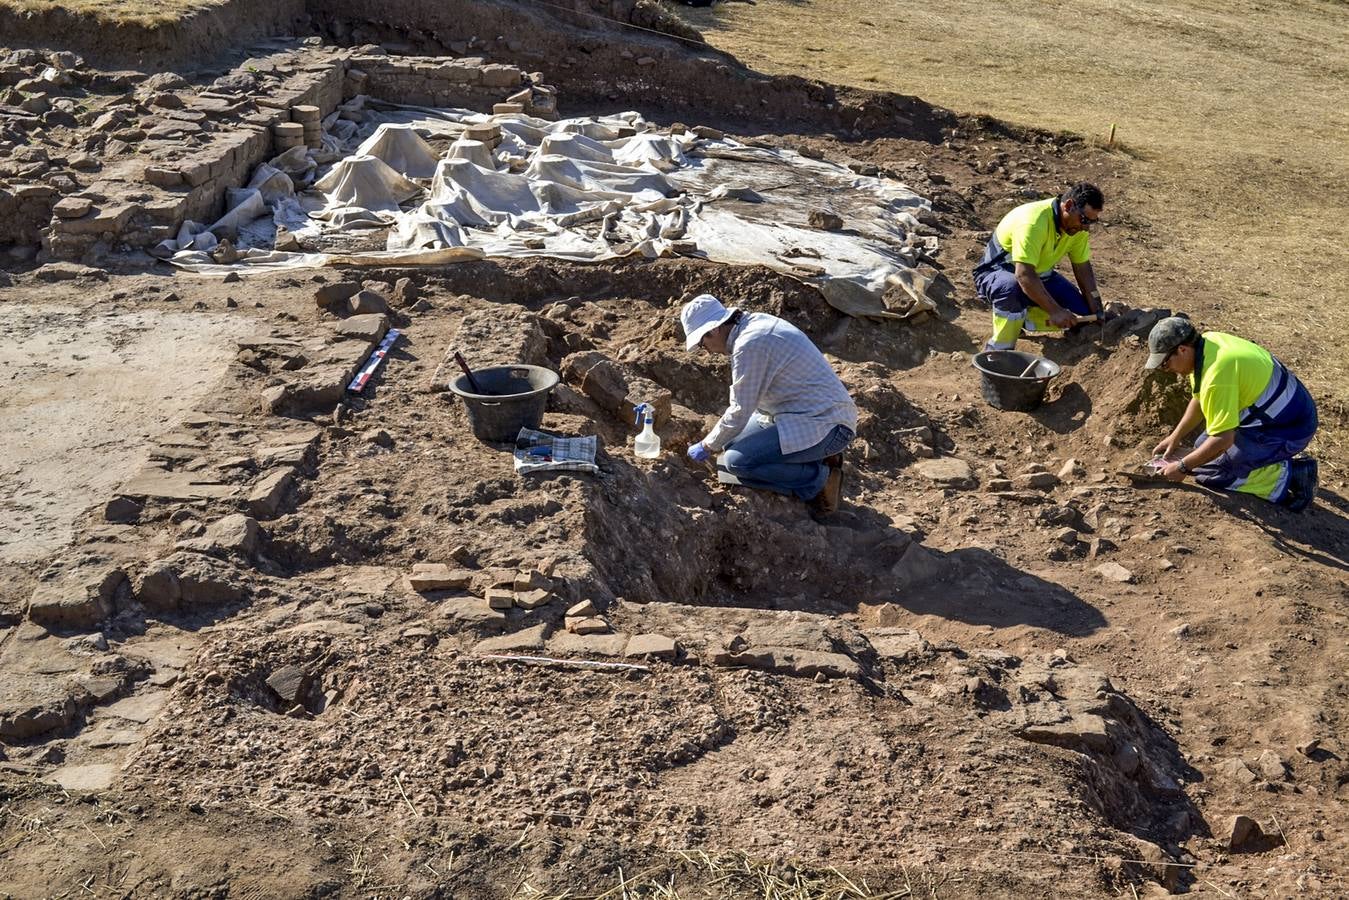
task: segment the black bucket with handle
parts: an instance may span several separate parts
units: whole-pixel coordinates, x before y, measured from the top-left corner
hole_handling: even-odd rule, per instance
[[[467,375],[460,375],[450,382],[449,389],[464,402],[469,423],[475,437],[486,442],[497,443],[514,442],[521,428],[537,429],[542,421],[549,395],[559,381],[558,373],[546,368],[522,364],[473,369],[473,377],[482,393],[474,392]]]
[[[978,353],[973,358],[973,365],[981,373],[981,390],[984,399],[994,408],[1010,411],[1032,411],[1042,404],[1050,381],[1061,373],[1061,367],[1055,362],[1032,354],[1009,350],[995,350]]]

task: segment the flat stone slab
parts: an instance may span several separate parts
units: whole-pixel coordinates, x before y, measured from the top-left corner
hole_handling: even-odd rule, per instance
[[[90,734],[87,740],[88,746],[95,749],[124,747],[133,745],[139,742],[143,736],[139,732],[129,729],[107,729]]]
[[[53,771],[46,780],[59,785],[65,790],[73,792],[94,792],[108,789],[116,778],[120,770],[117,764],[88,764],[86,765],[67,765]]]
[[[624,633],[580,635],[565,631],[561,631],[554,635],[547,643],[548,652],[555,654],[573,654],[579,656],[591,656],[622,657],[630,636]]]
[[[149,722],[157,716],[167,702],[168,692],[155,692],[135,695],[121,700],[100,709],[100,718],[111,716],[142,724]]]
[[[474,648],[474,653],[498,653],[539,651],[544,648],[550,627],[546,622],[509,634],[488,638],[478,642]]]
[[[195,473],[148,470],[142,472],[125,483],[118,492],[122,496],[177,500],[223,499],[235,497],[239,490],[236,486],[205,478]]]
[[[940,458],[921,460],[910,466],[917,474],[940,485],[953,486],[964,486],[973,482],[973,473],[970,465],[963,460],[953,457],[944,457]]]

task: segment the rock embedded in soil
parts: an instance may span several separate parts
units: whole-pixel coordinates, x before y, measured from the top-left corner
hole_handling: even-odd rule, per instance
[[[1288,780],[1289,772],[1287,763],[1278,753],[1272,750],[1264,750],[1257,759],[1258,772],[1267,780],[1273,782],[1279,782]]]
[[[389,306],[384,297],[373,291],[366,289],[362,289],[350,298],[347,302],[348,310],[352,315],[375,314],[383,314],[389,312]]]
[[[119,496],[110,499],[104,508],[104,519],[110,523],[127,524],[137,522],[143,510],[142,504],[130,498]]]
[[[1023,489],[1048,491],[1057,486],[1060,482],[1059,478],[1050,472],[1029,472],[1017,477],[1014,482],[1016,486]]]
[[[307,693],[311,683],[311,679],[309,675],[302,667],[294,665],[288,665],[275,670],[266,680],[268,687],[272,689],[281,700],[283,705],[288,708],[293,705],[302,702]]]
[[[659,634],[637,634],[630,638],[624,652],[626,657],[648,657],[660,659],[674,659],[678,653],[678,644],[676,640],[667,636]]]
[[[811,211],[808,216],[808,222],[811,227],[828,231],[837,231],[842,229],[844,225],[843,219],[835,213],[825,210],[817,209]]]
[[[67,568],[49,570],[31,594],[28,609],[29,619],[45,627],[84,629],[92,628],[112,613],[116,591],[127,577],[120,567],[94,559],[79,560]]]
[[[409,587],[415,592],[456,589],[463,590],[470,587],[473,577],[473,571],[461,569],[451,569],[448,565],[440,563],[420,563],[414,565],[408,580]]]
[[[176,545],[177,549],[221,556],[236,554],[247,557],[256,554],[261,543],[262,533],[257,520],[249,516],[237,513],[224,516],[208,525],[202,537],[181,541]]]
[[[354,282],[344,281],[331,284],[322,285],[315,290],[314,297],[316,305],[322,308],[327,308],[338,303],[343,303],[351,298],[361,290],[360,285]]]
[[[278,513],[294,479],[295,471],[292,467],[284,467],[263,475],[255,484],[245,501],[245,507],[254,516],[260,519],[274,519]]]
[[[335,333],[343,337],[366,341],[372,344],[382,339],[388,328],[388,317],[382,313],[370,313],[361,315],[355,315],[333,325]]]
[[[1094,571],[1104,579],[1118,583],[1125,584],[1135,583],[1135,576],[1130,570],[1115,562],[1107,562],[1095,567]]]
[[[1251,784],[1258,780],[1258,776],[1239,758],[1230,758],[1217,764],[1216,768],[1217,772],[1229,780],[1242,784]]]
[[[970,465],[963,460],[955,457],[940,457],[942,458],[920,460],[912,465],[912,469],[919,475],[940,485],[956,487],[967,487],[973,484],[973,475]]]
[[[513,633],[484,639],[478,642],[473,648],[476,653],[538,652],[544,649],[551,626],[546,623],[541,623]]]

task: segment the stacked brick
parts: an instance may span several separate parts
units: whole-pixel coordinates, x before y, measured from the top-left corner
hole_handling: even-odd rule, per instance
[[[324,66],[315,66],[295,74],[267,98],[256,98],[256,112],[227,108],[218,111],[219,118],[231,120],[231,128],[213,132],[209,144],[183,156],[181,144],[166,142],[164,156],[143,168],[143,183],[110,182],[93,184],[83,194],[95,199],[91,210],[77,218],[52,217],[43,235],[44,250],[55,259],[79,259],[100,243],[148,247],[175,235],[182,222],[189,219],[201,222],[212,222],[222,213],[225,191],[245,183],[256,166],[275,155],[272,126],[289,120],[291,106],[308,105],[329,113],[341,102],[344,73],[343,60],[334,57]],[[145,148],[154,158],[155,148]]]
[[[61,195],[42,184],[0,192],[0,229],[17,222],[30,236],[46,224],[41,237],[48,258],[78,259],[118,245],[148,248],[175,234],[186,219],[210,224],[223,213],[225,191],[245,183],[258,164],[295,145],[320,146],[321,119],[357,93],[409,104],[491,109],[504,99],[502,110],[556,118],[556,90],[540,84],[543,76],[478,58],[405,57],[367,54],[346,58],[344,52],[307,60],[279,86],[264,95],[227,97],[206,93],[189,98],[190,114],[200,117],[205,143],[195,146],[173,138],[143,140],[137,150],[151,161],[90,185],[80,193],[80,203],[57,205]]]

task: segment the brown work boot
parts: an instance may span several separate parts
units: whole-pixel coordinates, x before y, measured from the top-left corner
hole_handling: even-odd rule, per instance
[[[826,457],[821,461],[827,466],[832,469],[841,469],[843,465],[843,453],[839,452]]]
[[[836,511],[840,505],[841,499],[843,479],[843,471],[840,464],[839,466],[829,466],[826,483],[820,493],[810,500],[812,511],[819,515],[827,515]]]

